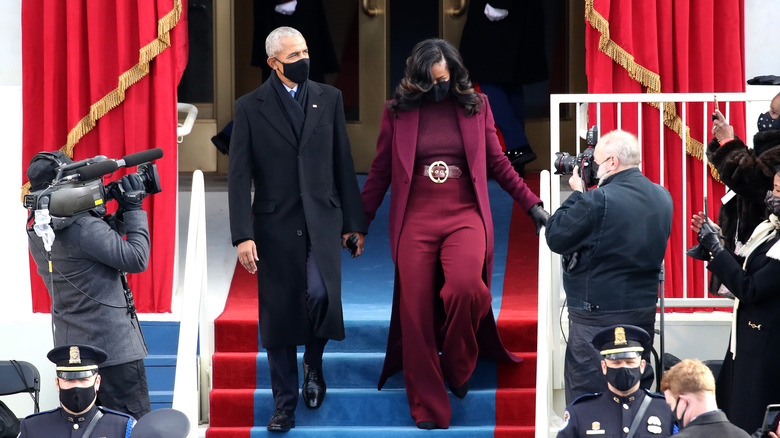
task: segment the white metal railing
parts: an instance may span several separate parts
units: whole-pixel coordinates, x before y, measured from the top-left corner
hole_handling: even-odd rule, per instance
[[[642,111],[661,111],[654,108],[644,109],[642,103],[659,103],[662,109],[665,102],[680,104],[683,133],[687,131],[685,126],[692,123],[688,113],[690,103],[703,104],[701,124],[704,137],[709,135],[711,105],[713,93],[646,94],[642,93],[627,93],[623,94],[582,94],[550,95],[550,145],[552,153],[566,149],[562,147],[560,110],[563,105],[577,105],[575,112],[577,134],[567,141],[567,145],[574,143],[575,155],[581,152],[580,133],[587,129],[588,115],[581,110],[584,104],[596,104],[595,124],[601,126],[602,104],[616,104],[617,127],[622,128],[623,115],[628,107],[636,107],[637,135],[643,148],[657,146],[660,166],[660,183],[664,185],[665,164],[664,133],[666,129],[663,116],[658,117],[659,126],[642,126]],[[565,347],[561,330],[563,304],[565,297],[561,279],[560,255],[551,252],[547,246],[545,238],[540,238],[539,253],[539,278],[536,409],[536,438],[554,436],[552,420],[556,415],[553,409],[552,390],[563,388],[563,354]],[[767,92],[717,93],[720,109],[728,121],[730,103],[746,103],[745,111],[747,138],[751,139],[756,130],[754,122],[758,113],[766,111],[770,100],[778,91],[766,89]],[[683,298],[665,298],[665,307],[732,307],[733,301],[720,298],[710,298],[704,290],[704,298],[689,297],[687,286],[687,264],[683,262]],[[562,191],[560,177],[553,175],[555,155],[551,153],[549,170],[541,173],[540,197],[552,213],[560,206]],[[682,229],[673,229],[671,233],[683,233],[683,243],[689,230],[688,225],[691,214],[687,209],[686,192],[683,188],[683,207],[675,209],[675,214],[682,215]],[[651,146],[642,143],[643,133],[647,129],[657,129],[660,133],[660,144]],[[687,135],[681,135],[682,141],[682,180],[687,181],[686,155]],[[709,170],[706,155],[707,138],[703,138],[702,175],[709,175]],[[703,192],[707,193],[707,177],[703,181]],[[707,273],[704,269],[704,282],[706,291]]]
[[[201,170],[197,170],[193,173],[184,275],[180,329],[176,365],[173,404],[173,408],[184,412],[190,420],[191,428],[189,437],[193,438],[198,436],[198,427],[201,407],[208,408],[207,400],[209,387],[210,364],[213,348],[208,324],[207,311],[207,247],[204,180]],[[201,353],[198,357],[198,346]]]

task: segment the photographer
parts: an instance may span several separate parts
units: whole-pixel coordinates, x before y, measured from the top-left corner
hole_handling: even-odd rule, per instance
[[[137,173],[124,176],[109,189],[119,205],[116,215],[105,217],[105,204],[102,198],[95,202],[95,207],[72,215],[65,224],[54,227],[54,240],[49,251],[30,225],[28,229],[28,240],[31,253],[52,300],[51,312],[55,347],[78,344],[95,346],[107,352],[108,358],[101,366],[102,383],[97,396],[97,404],[140,418],[151,410],[143,358],[147,357],[147,349],[135,311],[129,290],[124,282],[124,272],[140,273],[148,267],[150,240],[146,212],[142,210],[142,199],[146,195],[143,182]],[[32,192],[47,189],[58,177],[63,165],[72,162],[59,151],[54,153],[42,152],[33,157],[27,172]]]
[[[607,385],[603,376],[592,372],[601,360],[598,352],[591,344],[594,335],[606,326],[629,323],[639,326],[652,335],[654,330],[659,274],[671,229],[672,213],[672,200],[668,191],[645,177],[638,168],[641,161],[641,150],[635,135],[617,130],[603,136],[596,145],[588,165],[596,168],[597,188],[585,192],[577,166],[568,182],[574,191],[547,221],[546,241],[551,250],[562,255],[564,285],[569,313],[569,334],[564,368],[566,403],[570,403],[581,394],[603,392]],[[647,366],[642,377],[642,388],[648,388],[652,382],[652,368]],[[650,363],[650,349],[645,349],[642,357]]]

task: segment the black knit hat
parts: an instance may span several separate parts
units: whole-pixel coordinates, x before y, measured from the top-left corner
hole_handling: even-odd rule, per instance
[[[27,170],[27,177],[31,185],[30,190],[32,192],[40,190],[48,186],[54,179],[57,175],[58,169],[60,165],[74,162],[61,151],[57,150],[52,152],[39,152],[31,159]]]

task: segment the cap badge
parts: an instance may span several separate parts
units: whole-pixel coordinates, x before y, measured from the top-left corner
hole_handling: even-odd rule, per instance
[[[70,357],[69,362],[71,364],[81,364],[80,351],[78,346],[72,346],[70,347],[69,356]]]
[[[623,327],[616,327],[614,331],[614,341],[615,345],[627,345],[625,330]]]

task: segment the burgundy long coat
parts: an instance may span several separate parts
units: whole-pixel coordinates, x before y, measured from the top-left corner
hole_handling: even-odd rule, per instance
[[[388,188],[392,185],[389,216],[389,233],[392,258],[397,267],[397,250],[413,174],[419,121],[419,109],[393,112],[386,104],[377,143],[377,153],[362,191],[361,196],[368,221],[373,220]],[[489,289],[492,272],[494,243],[492,218],[489,204],[487,180],[489,174],[517,202],[522,210],[527,212],[531,207],[541,201],[527,186],[518,175],[504,155],[496,134],[495,123],[486,96],[482,95],[486,105],[474,116],[467,116],[461,106],[457,107],[458,120],[479,210],[485,227],[487,241],[483,279]],[[398,271],[396,267],[396,272],[392,313],[386,356],[378,387],[381,388],[389,377],[402,369],[400,317],[398,313],[399,293]],[[506,351],[499,337],[491,308],[476,334],[481,354],[500,360],[520,361],[517,357]],[[437,317],[437,329],[441,325]]]

